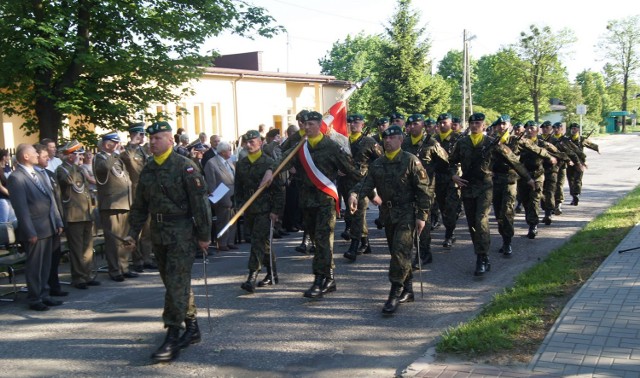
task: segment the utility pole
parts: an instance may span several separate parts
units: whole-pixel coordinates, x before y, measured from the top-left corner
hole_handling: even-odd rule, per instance
[[[476,35],[468,36],[466,28],[463,32],[463,71],[462,94],[462,115],[461,120],[464,128],[466,128],[468,116],[467,115],[467,101],[468,99],[469,111],[469,115],[473,113],[473,108],[471,84],[471,75],[469,51],[469,46],[468,42],[476,38]]]

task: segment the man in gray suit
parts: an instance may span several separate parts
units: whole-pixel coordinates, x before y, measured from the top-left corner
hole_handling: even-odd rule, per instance
[[[29,309],[40,311],[46,311],[51,306],[62,305],[62,301],[52,300],[49,295],[48,281],[50,270],[54,235],[58,235],[62,232],[63,224],[51,188],[47,183],[49,179],[39,172],[35,171],[34,167],[38,162],[38,155],[34,147],[28,144],[21,144],[17,147],[16,156],[19,165],[13,174],[8,178],[8,188],[11,194],[10,199],[18,220],[18,238],[27,253],[27,259],[25,265],[25,274],[28,292]]]
[[[214,209],[216,217],[216,229],[221,230],[228,222],[233,215],[233,204],[232,197],[234,193],[234,169],[229,160],[231,156],[231,146],[225,142],[220,142],[217,147],[217,155],[211,158],[206,164],[204,168],[204,174],[209,192],[213,192],[221,183],[228,187],[229,191],[214,205]],[[238,248],[233,244],[236,231],[235,224],[227,230],[217,241],[217,251],[227,251]]]

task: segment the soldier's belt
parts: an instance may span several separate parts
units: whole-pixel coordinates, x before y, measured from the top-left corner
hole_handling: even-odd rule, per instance
[[[154,214],[151,214],[153,220],[154,218],[157,223],[161,223],[169,221],[178,220],[190,219],[191,217],[187,214],[167,214],[158,213]]]
[[[381,204],[384,206],[388,208],[398,207],[409,206],[413,206],[414,203],[412,202],[397,203],[392,201],[385,201]]]

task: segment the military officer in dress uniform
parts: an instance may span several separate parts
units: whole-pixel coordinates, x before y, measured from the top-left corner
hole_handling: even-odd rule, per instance
[[[582,169],[576,166],[571,166],[567,167],[567,174],[570,190],[570,194],[572,197],[571,205],[578,206],[582,183],[583,171],[587,168],[586,159],[586,154]],[[577,122],[570,125],[570,141],[575,144],[578,149],[584,154],[584,149],[585,147],[593,150],[599,153],[599,149],[598,145],[592,142],[583,136],[580,135],[580,126]]]
[[[261,287],[278,282],[277,268],[275,263],[276,259],[269,236],[271,226],[277,222],[278,216],[284,206],[284,195],[283,186],[280,182],[280,178],[276,176],[270,186],[265,189],[245,211],[245,223],[251,232],[251,245],[250,256],[248,265],[249,275],[246,282],[241,285],[242,289],[250,293],[255,292],[257,276],[263,265],[267,270],[267,275],[256,285]],[[251,130],[245,134],[246,146],[248,154],[236,164],[235,181],[235,194],[237,202],[240,206],[248,200],[258,188],[266,172],[276,170],[275,161],[261,150],[262,142],[259,131]]]
[[[91,274],[93,263],[93,234],[92,201],[88,183],[80,167],[82,163],[82,155],[86,152],[77,140],[72,140],[63,147],[63,153],[65,157],[62,164],[57,167],[56,176],[61,190],[62,214],[65,225],[65,232],[69,249],[69,255],[71,275],[71,284],[78,289],[86,289],[90,286],[99,286],[100,282],[92,279]]]
[[[131,181],[125,165],[119,156],[120,139],[116,131],[102,135],[100,146],[101,150],[95,155],[93,171],[96,179],[100,220],[104,231],[105,245],[105,254],[111,279],[117,282],[122,282],[126,278],[135,278],[139,275],[129,270],[129,263],[130,251],[117,239],[126,236],[128,228],[128,215],[132,201]]]
[[[164,309],[162,317],[167,333],[164,343],[151,355],[156,362],[170,361],[178,356],[180,349],[201,341],[201,336],[196,318],[196,309],[193,292],[191,288],[191,272],[196,253],[206,254],[210,243],[211,225],[211,210],[207,196],[207,190],[205,180],[193,161],[181,155],[173,150],[172,130],[169,124],[163,121],[154,123],[146,129],[150,137],[150,151],[153,155],[140,174],[135,200],[131,208],[129,233],[125,241],[133,246],[148,218],[151,219],[151,238],[160,276],[166,289]],[[179,333],[184,323],[187,328],[180,337]]]
[[[404,136],[401,128],[395,124],[384,131],[385,154],[370,165],[368,175],[351,190],[348,202],[350,210],[354,213],[360,205],[359,196],[374,196],[373,202],[381,206],[381,218],[385,225],[385,234],[391,257],[389,271],[389,278],[391,288],[388,299],[381,311],[385,314],[394,314],[399,303],[412,302],[414,298],[412,283],[413,277],[411,266],[414,232],[419,235],[425,227],[429,212],[431,197],[428,186],[428,176],[419,159],[413,154],[401,150],[401,146]],[[377,196],[373,190],[377,190]]]

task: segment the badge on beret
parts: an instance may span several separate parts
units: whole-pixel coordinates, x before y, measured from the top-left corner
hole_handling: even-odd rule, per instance
[[[500,116],[499,116],[497,120],[495,121],[497,125],[498,124],[507,123],[511,121],[509,115],[504,114]]]
[[[436,120],[430,117],[426,119],[425,122],[426,125],[434,125],[436,124]]]
[[[392,120],[399,119],[405,120],[405,116],[402,114],[395,112],[388,117]]]
[[[364,116],[360,114],[353,114],[349,117],[351,117],[351,122],[358,121],[362,121],[364,120]]]
[[[580,126],[579,124],[574,122],[575,123],[571,123],[570,126],[570,128],[579,128]]]
[[[257,138],[261,138],[261,137],[260,133],[256,130],[248,130],[244,135],[244,140],[246,141]]]
[[[386,123],[389,123],[389,118],[387,117],[382,117],[378,119],[376,123],[378,125],[382,125]]]
[[[407,122],[409,123],[421,121],[424,121],[424,116],[421,114],[412,114],[412,115],[408,117]]]
[[[469,118],[469,122],[480,121],[484,121],[485,119],[485,115],[482,113],[473,113]]]
[[[397,125],[393,125],[386,129],[382,134],[383,137],[386,137],[394,135],[402,135],[403,133],[401,128]]]
[[[438,122],[453,118],[451,117],[453,116],[449,113],[441,113],[437,118],[437,120]]]
[[[312,111],[307,113],[303,116],[303,121],[321,121],[322,119],[322,114],[316,111]]]
[[[557,122],[553,124],[552,127],[555,128],[559,128],[563,125],[562,124],[561,122]]]
[[[525,127],[527,127],[538,126],[536,122],[532,120],[530,120],[526,122]]]
[[[170,132],[173,130],[172,129],[168,122],[164,121],[160,121],[154,123],[147,128],[147,132],[149,135],[153,135],[160,132]]]

